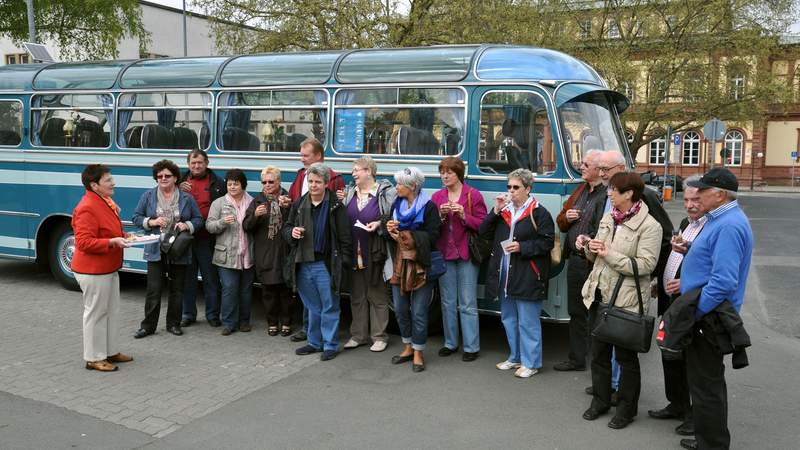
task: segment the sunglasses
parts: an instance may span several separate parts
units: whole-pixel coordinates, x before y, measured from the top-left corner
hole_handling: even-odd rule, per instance
[[[273,180],[264,181],[262,179],[261,184],[264,185],[271,184],[275,184],[276,182],[277,181]]]
[[[169,179],[173,177],[173,175],[169,174],[160,174],[155,177],[158,179]]]
[[[520,185],[507,185],[507,189],[516,191],[517,190],[522,189],[522,186]]]

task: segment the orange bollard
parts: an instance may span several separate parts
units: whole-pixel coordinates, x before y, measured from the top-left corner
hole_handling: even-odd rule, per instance
[[[673,187],[668,185],[663,187],[663,199],[666,203],[666,201],[671,201],[672,199],[673,191]]]

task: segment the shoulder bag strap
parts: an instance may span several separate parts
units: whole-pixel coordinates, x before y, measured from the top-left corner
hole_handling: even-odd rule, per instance
[[[634,257],[629,257],[630,261],[631,261],[632,269],[634,276],[635,283],[637,295],[639,308],[639,314],[640,316],[644,314],[643,300],[641,292],[638,265]]]
[[[529,214],[532,224],[535,232],[538,234],[538,226],[534,218],[534,216],[533,214],[536,208],[532,208]]]

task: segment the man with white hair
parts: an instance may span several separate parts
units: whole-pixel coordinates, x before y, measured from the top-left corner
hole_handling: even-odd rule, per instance
[[[599,175],[598,167],[602,152],[597,150],[590,150],[585,153],[580,167],[581,175],[585,182],[578,186],[565,203],[556,221],[561,232],[567,233],[564,249],[564,260],[568,259],[567,272],[567,305],[570,318],[569,327],[569,337],[570,347],[568,359],[553,366],[555,371],[586,371],[586,358],[588,350],[588,311],[583,303],[581,289],[591,271],[592,263],[586,259],[585,253],[575,247],[576,238],[581,235],[594,236],[603,213],[606,197],[606,190]]]
[[[730,445],[730,433],[727,426],[727,390],[724,374],[725,368],[722,355],[708,330],[704,331],[702,317],[713,311],[727,299],[738,312],[743,304],[753,247],[753,235],[748,219],[737,203],[738,181],[734,174],[725,168],[713,168],[698,180],[686,184],[699,189],[699,203],[706,212],[707,221],[702,232],[692,243],[690,250],[683,259],[680,291],[684,294],[696,289],[701,289],[695,315],[696,319],[691,342],[685,351],[689,386],[693,405],[693,417],[696,439],[681,439],[681,446],[688,449],[727,449]]]

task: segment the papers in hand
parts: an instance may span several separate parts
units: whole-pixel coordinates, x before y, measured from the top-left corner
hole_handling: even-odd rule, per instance
[[[360,228],[366,230],[366,231],[370,231],[366,225],[360,222],[360,220],[357,220],[354,225],[354,227]]]

